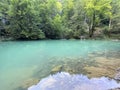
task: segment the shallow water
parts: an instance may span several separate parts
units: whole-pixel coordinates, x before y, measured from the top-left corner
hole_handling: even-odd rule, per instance
[[[0,42],[0,90],[22,90],[24,89],[20,87],[27,87],[32,84],[29,84],[27,83],[28,86],[24,86],[24,82],[29,81],[29,79],[40,79],[50,75],[57,72],[54,72],[56,68],[61,67],[63,68],[59,71],[67,71],[70,73],[77,73],[88,74],[88,72],[85,67],[85,69],[83,69],[83,66],[87,66],[88,67],[92,65],[93,66],[95,66],[95,63],[93,58],[98,57],[103,57],[112,59],[111,60],[116,60],[120,59],[120,42],[118,41],[110,41],[86,40],[80,41],[82,40],[46,40],[44,41],[14,41],[4,42]],[[114,58],[115,59],[113,59],[110,58]]]

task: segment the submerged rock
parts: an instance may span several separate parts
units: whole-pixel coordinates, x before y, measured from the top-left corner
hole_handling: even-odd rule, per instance
[[[90,77],[101,77],[102,76],[113,77],[113,72],[107,70],[107,69],[100,67],[88,66],[90,67],[86,67],[84,68],[87,72],[87,76]]]
[[[81,57],[61,57],[59,58],[55,57],[49,60],[51,61],[47,62],[46,61],[46,65],[42,66],[39,67],[37,73],[35,73],[34,77],[41,79],[51,74],[55,74],[62,71],[67,72],[71,74],[82,74],[86,75],[91,78],[96,77],[100,77],[105,76],[110,78],[114,78],[116,73],[116,71],[117,67],[119,72],[120,63],[120,59],[118,58],[108,57],[110,58],[102,56],[97,57],[99,56],[93,57],[86,57],[84,58],[80,56]]]
[[[21,89],[20,90],[24,89],[22,90],[26,89],[32,85],[38,83],[40,80],[32,78],[30,79],[29,79],[23,82],[21,86],[18,88],[23,88]]]
[[[43,79],[36,85],[34,85],[28,88],[28,90],[114,90],[114,88],[116,88],[115,90],[117,90],[117,88],[120,88],[120,83],[117,83],[115,80],[104,77],[98,78],[93,78],[89,79],[87,76],[81,75],[71,75],[68,73],[63,72],[59,73],[56,73],[58,74],[48,76],[48,77]]]
[[[54,74],[58,72],[62,72],[61,71],[63,67],[62,65],[57,65],[59,66],[55,66],[51,71],[51,74]]]
[[[112,58],[100,57],[96,57],[95,60],[96,66],[88,66],[84,67],[84,70],[88,73],[86,74],[90,77],[97,77],[106,76],[111,78],[115,78],[114,77],[116,73],[116,70],[119,66],[120,68],[120,59]],[[118,75],[117,76],[118,78]],[[119,76],[120,78],[120,75]]]

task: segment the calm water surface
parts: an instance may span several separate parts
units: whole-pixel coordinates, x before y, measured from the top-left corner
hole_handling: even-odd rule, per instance
[[[50,75],[50,70],[56,65],[63,63],[63,61],[73,59],[75,60],[79,60],[74,58],[83,58],[82,61],[85,58],[89,58],[88,57],[91,53],[102,52],[101,56],[112,57],[112,54],[114,58],[119,58],[120,54],[120,42],[118,41],[110,41],[86,40],[80,41],[82,40],[46,40],[44,41],[14,41],[4,42],[0,42],[0,90],[18,90],[18,86],[19,88],[25,81],[30,79],[31,78],[35,78],[40,79],[49,75]],[[89,60],[90,59],[86,59],[84,60]],[[51,61],[53,60],[54,62]],[[78,72],[81,73],[83,72]]]

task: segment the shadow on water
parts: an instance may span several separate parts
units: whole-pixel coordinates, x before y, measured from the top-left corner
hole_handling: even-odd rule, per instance
[[[34,85],[28,88],[28,90],[116,90],[115,88],[120,88],[120,83],[117,83],[115,80],[107,78],[108,77],[94,78],[89,79],[87,76],[83,75],[78,75],[80,74],[74,75],[69,75],[71,74],[64,72],[60,72],[62,73],[58,73],[54,75],[51,75],[43,79],[36,85]],[[120,89],[116,89],[118,90]]]

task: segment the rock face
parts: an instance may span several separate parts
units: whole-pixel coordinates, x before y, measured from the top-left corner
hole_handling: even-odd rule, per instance
[[[120,88],[120,83],[118,83],[112,79],[110,81],[110,79],[105,77],[97,78],[93,78],[89,79],[87,76],[81,75],[70,75],[69,73],[61,72],[62,73],[58,73],[54,75],[51,75],[43,79],[36,85],[34,85],[28,88],[28,90],[120,90],[116,88]],[[114,89],[115,88],[117,89]]]

